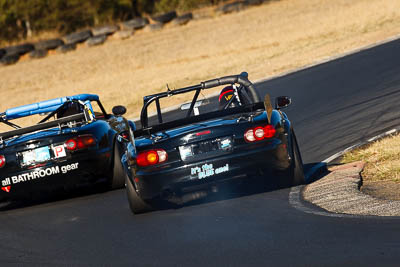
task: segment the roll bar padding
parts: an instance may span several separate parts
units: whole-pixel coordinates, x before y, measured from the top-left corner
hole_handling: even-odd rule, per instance
[[[247,91],[253,99],[253,102],[256,103],[261,101],[256,90],[255,89],[254,85],[249,81],[245,75],[233,75],[231,76],[227,76],[202,82],[201,83],[202,88],[205,89],[227,84],[232,84],[236,83],[240,84],[245,87]]]

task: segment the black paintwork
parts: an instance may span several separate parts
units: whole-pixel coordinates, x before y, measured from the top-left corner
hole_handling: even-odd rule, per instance
[[[184,194],[214,185],[218,182],[245,176],[275,171],[286,171],[291,165],[293,152],[292,147],[292,127],[285,113],[279,110],[272,110],[270,122],[263,103],[258,102],[232,108],[201,114],[196,116],[191,115],[200,90],[211,88],[223,84],[239,83],[244,91],[251,92],[253,85],[242,75],[224,77],[201,83],[197,85],[145,97],[141,120],[142,128],[135,131],[135,148],[132,143],[123,163],[130,179],[140,197],[147,201],[158,199],[166,199],[172,201],[183,196]],[[161,111],[158,104],[158,123],[151,126],[147,118],[147,108],[150,102],[156,101],[160,98],[196,91],[186,117],[163,123]],[[180,151],[180,147],[189,145],[198,147],[203,141],[215,142],[223,138],[232,138],[232,148],[227,151],[220,150],[199,154],[186,159]],[[166,162],[150,166],[139,166],[136,162],[136,157],[139,152],[153,149],[162,149],[167,152],[168,158]],[[245,131],[256,126],[264,126],[268,124],[275,126],[276,132],[275,137],[251,143],[245,141],[244,136]],[[200,168],[211,163],[214,170],[221,167],[228,166],[229,171],[213,174],[209,177],[203,178],[192,173],[193,169]],[[210,133],[197,136],[196,133],[208,131]],[[259,100],[258,96],[250,100]]]
[[[122,154],[126,147],[126,141],[117,142],[120,133],[129,133],[129,123],[125,118],[106,113],[99,101],[102,112],[92,121],[77,121],[85,116],[81,113],[57,120],[54,122],[62,122],[67,121],[77,123],[71,127],[66,126],[53,128],[57,123],[49,122],[36,124],[25,128],[21,128],[2,134],[3,137],[8,137],[0,148],[0,155],[5,155],[6,163],[4,167],[0,169],[0,200],[29,197],[31,193],[53,190],[59,188],[69,189],[82,185],[86,185],[101,182],[108,182],[112,177],[112,173],[114,153],[114,147],[118,146],[118,153]],[[42,147],[62,145],[68,140],[81,135],[93,135],[97,141],[95,146],[75,151],[69,151],[65,149],[67,156],[59,159],[51,159],[41,164],[22,166],[22,152]],[[43,174],[46,170],[51,174],[40,177],[36,175],[41,172]],[[7,191],[4,186],[11,186]],[[75,169],[66,170],[71,167]]]

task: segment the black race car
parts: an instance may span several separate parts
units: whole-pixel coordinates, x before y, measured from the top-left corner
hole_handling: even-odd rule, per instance
[[[154,203],[158,200],[182,203],[206,195],[217,188],[223,182],[230,180],[263,174],[264,180],[279,178],[279,184],[286,186],[305,183],[301,156],[291,122],[281,109],[292,103],[288,96],[277,97],[273,109],[268,94],[262,102],[253,85],[247,78],[247,73],[224,77],[203,82],[197,85],[165,92],[144,97],[144,105],[141,112],[140,122],[141,127],[134,132],[135,142],[128,145],[126,156],[122,161],[127,172],[126,183],[128,200],[133,213],[145,212],[154,208]],[[162,99],[190,93],[194,94],[192,101],[182,105],[180,110],[162,114],[160,104]],[[202,91],[225,85],[217,98],[207,98],[202,95]],[[158,116],[148,116],[148,108],[153,102]]]
[[[113,115],[107,113],[96,95],[86,94],[72,96],[54,99],[9,109],[0,114],[0,122],[13,130],[0,133],[0,179],[1,183],[0,198],[2,200],[24,197],[24,198],[57,188],[71,189],[77,186],[100,182],[105,182],[109,188],[118,188],[124,186],[125,178],[121,161],[121,155],[126,149],[126,140],[130,133],[130,122],[121,117],[127,110],[122,106],[113,107]],[[32,121],[36,117],[40,117],[38,123],[25,127],[17,126],[17,121]]]

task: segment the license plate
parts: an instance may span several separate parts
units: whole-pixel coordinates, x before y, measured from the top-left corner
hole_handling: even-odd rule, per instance
[[[49,147],[43,147],[28,151],[22,153],[23,163],[24,165],[28,165],[33,164],[46,162],[46,161],[50,160],[50,151]]]
[[[183,160],[187,160],[192,158],[196,156],[197,159],[204,157],[211,154],[215,154],[226,153],[231,151],[233,147],[233,141],[231,137],[224,137],[211,140],[203,141],[188,145],[179,147],[180,155]]]

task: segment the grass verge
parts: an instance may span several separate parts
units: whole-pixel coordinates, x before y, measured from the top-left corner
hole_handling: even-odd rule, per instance
[[[395,135],[386,137],[360,148],[345,154],[342,159],[342,163],[348,163],[356,161],[364,161],[366,164],[362,174],[364,183],[388,181],[398,183],[400,184],[400,135]]]

